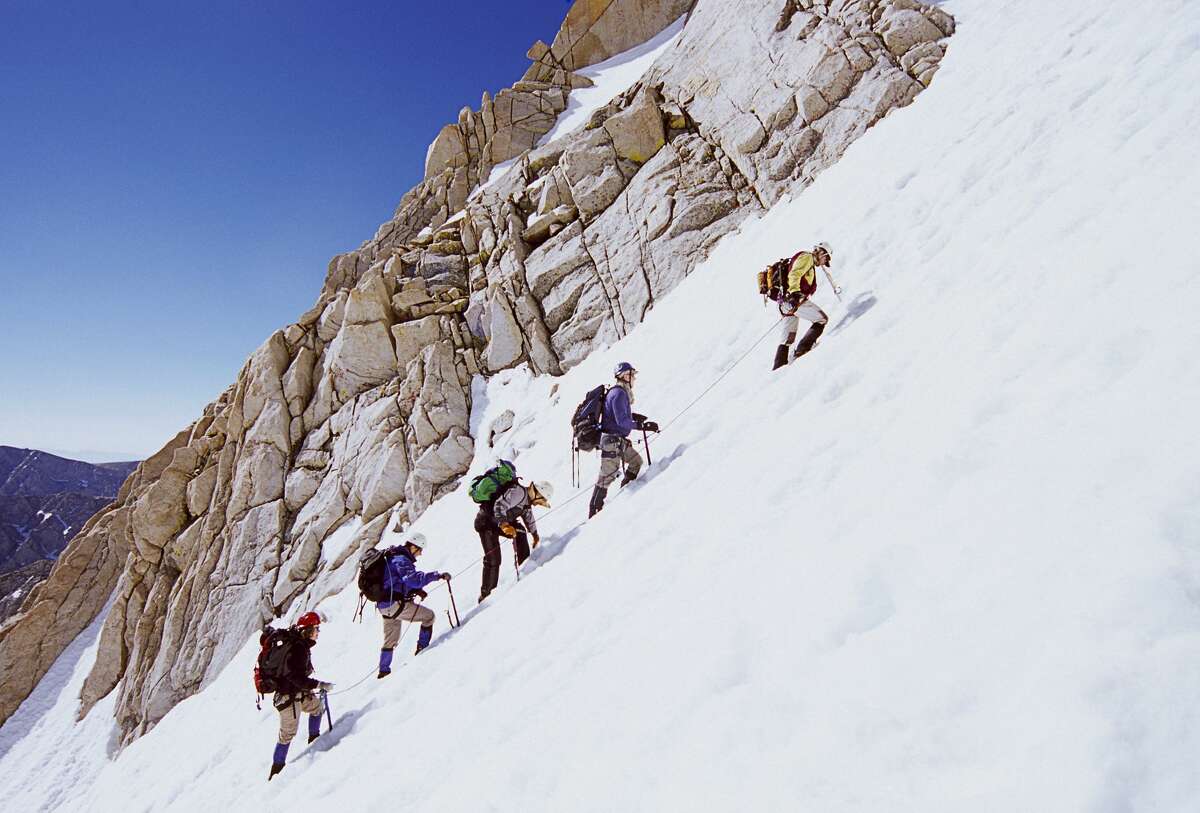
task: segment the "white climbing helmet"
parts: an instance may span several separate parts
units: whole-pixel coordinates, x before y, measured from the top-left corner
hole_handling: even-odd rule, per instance
[[[411,545],[423,550],[426,546],[427,542],[426,536],[419,532],[417,532],[412,534],[405,539],[404,544]]]
[[[827,258],[826,262],[831,264],[832,258],[832,252],[828,243],[826,242],[818,242],[813,249],[814,254],[819,251],[824,252]]]
[[[549,509],[551,500],[552,499],[554,490],[552,484],[547,481],[539,481],[529,485],[530,496],[531,504],[540,505]]]

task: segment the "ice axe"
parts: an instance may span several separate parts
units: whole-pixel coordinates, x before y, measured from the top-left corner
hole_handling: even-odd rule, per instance
[[[651,454],[647,431],[643,426],[642,430],[643,436],[643,442],[646,450],[647,460],[647,466],[653,465],[652,464]]]
[[[461,626],[461,622],[459,618],[453,593],[449,578],[447,579],[446,584],[451,605],[454,613],[454,617],[452,626],[456,627]],[[449,611],[448,614],[448,619],[449,617]]]
[[[832,277],[830,272],[828,266],[822,266],[822,269],[829,282],[838,301],[842,302],[841,293],[841,288],[836,283]]]
[[[329,724],[329,730],[332,731],[333,725],[331,710],[329,704],[327,691],[322,690],[321,694],[327,717]]]

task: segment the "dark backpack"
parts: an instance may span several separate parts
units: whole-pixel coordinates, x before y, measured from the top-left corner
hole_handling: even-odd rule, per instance
[[[493,501],[506,486],[516,480],[516,470],[514,464],[505,460],[500,460],[498,465],[472,480],[468,492],[475,503],[487,503]]]
[[[581,451],[593,451],[599,447],[601,436],[600,428],[605,400],[608,388],[602,385],[587,393],[584,399],[578,406],[572,418],[572,426],[575,448]]]
[[[360,592],[367,600],[376,602],[388,600],[394,598],[385,586],[385,577],[388,558],[396,553],[396,548],[392,547],[381,550],[373,547],[361,556],[359,564],[357,581]]]
[[[260,634],[260,651],[253,674],[256,691],[261,695],[290,692],[295,690],[295,677],[288,672],[291,659],[296,647],[305,645],[301,635],[298,631],[290,628],[277,629],[267,625]]]

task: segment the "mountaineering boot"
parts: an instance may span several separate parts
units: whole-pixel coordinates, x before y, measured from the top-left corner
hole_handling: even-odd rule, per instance
[[[319,733],[315,734],[311,733],[308,736],[308,743],[310,744],[314,741],[320,736]]]
[[[432,635],[432,627],[426,627],[422,626],[420,630],[414,654],[419,654],[429,645]]]
[[[380,651],[378,679],[382,679],[391,673],[391,666],[394,649],[386,648]]]
[[[607,489],[597,485],[594,489],[589,506],[589,519],[603,508],[607,493]]]
[[[289,744],[281,743],[277,743],[273,753],[273,762],[268,779],[269,781],[285,768],[286,759],[289,748]]]
[[[782,344],[778,346],[774,361],[773,370],[777,369],[787,364],[788,360],[789,345],[785,344]]]
[[[636,473],[631,474],[630,472],[626,471],[620,483],[620,486],[623,487],[638,478]]]
[[[793,358],[798,358],[810,351],[825,328],[825,323],[813,323],[797,345],[795,351]]]
[[[481,590],[481,592],[478,599],[478,603],[482,603],[490,595],[491,591],[489,588],[485,590]]]

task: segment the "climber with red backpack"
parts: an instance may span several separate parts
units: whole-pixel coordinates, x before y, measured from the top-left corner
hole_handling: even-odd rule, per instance
[[[829,271],[831,252],[828,244],[820,242],[810,251],[802,251],[789,258],[780,259],[758,274],[759,293],[777,303],[782,318],[780,342],[776,352],[773,370],[787,365],[790,346],[795,339],[800,317],[812,324],[796,346],[793,359],[798,358],[811,350],[826,327],[829,316],[809,298],[817,289],[816,267],[821,267],[836,295],[840,295],[841,288],[835,284]]]
[[[310,651],[317,641],[322,620],[318,613],[309,611],[301,615],[293,626],[283,629],[266,626],[260,637],[261,648],[254,674],[255,685],[260,695],[274,693],[273,704],[280,716],[279,733],[268,781],[284,769],[290,744],[297,731],[300,711],[308,714],[308,739],[310,743],[320,735],[321,715],[325,709],[324,696],[333,684],[312,678],[313,668]]]
[[[532,511],[533,506],[549,508],[553,492],[552,486],[544,481],[525,485],[517,478],[515,467],[510,461],[500,460],[497,465],[472,480],[468,493],[479,506],[474,523],[474,529],[479,535],[484,552],[482,581],[479,602],[483,602],[498,585],[501,556],[499,538],[503,536],[513,540],[515,566],[519,567],[530,555],[530,536],[535,549],[541,540]]]

